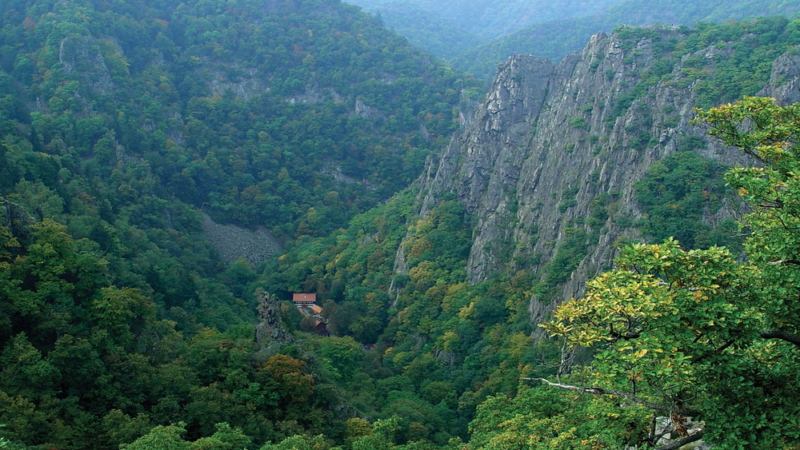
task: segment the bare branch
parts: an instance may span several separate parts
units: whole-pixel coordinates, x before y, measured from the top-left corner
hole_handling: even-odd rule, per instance
[[[690,292],[696,292],[700,290],[700,288],[694,287],[683,287],[683,289],[685,289]],[[672,284],[674,283],[669,283],[662,281],[661,280],[658,284],[659,286],[663,286],[670,287],[671,290],[672,288]]]
[[[780,261],[776,261],[767,263],[767,265],[772,266],[776,266],[784,264],[787,264],[800,265],[800,261],[794,260],[778,260]]]
[[[767,339],[779,339],[793,344],[798,347],[800,347],[800,336],[785,331],[779,330],[763,330],[759,332],[759,333],[762,338]]]
[[[676,450],[690,443],[695,442],[703,438],[704,430],[701,430],[691,435],[686,437],[672,442],[666,445],[657,448],[654,450]]]
[[[782,217],[778,216],[777,217],[778,219],[781,223],[785,230],[795,230],[800,229],[800,227],[791,227],[787,226]]]
[[[540,381],[554,387],[597,395],[606,395],[623,397],[636,403],[655,410],[659,410],[673,413],[677,413],[686,416],[692,416],[696,415],[693,411],[686,411],[676,406],[667,406],[649,402],[634,395],[626,392],[600,388],[593,388],[568,385],[559,383],[555,383],[543,378],[521,378],[521,380],[530,381]]]

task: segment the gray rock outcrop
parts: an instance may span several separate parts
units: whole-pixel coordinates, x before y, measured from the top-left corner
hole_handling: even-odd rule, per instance
[[[114,88],[110,73],[100,47],[99,41],[91,37],[86,36],[82,37],[66,37],[59,44],[59,61],[67,74],[77,73],[81,81],[81,87],[99,95],[105,95],[111,93]],[[121,49],[114,43],[110,41],[103,41],[108,45],[114,47],[115,51],[121,53]]]
[[[255,267],[282,250],[280,243],[266,228],[258,228],[253,231],[229,224],[225,225],[216,223],[207,214],[203,214],[203,228],[205,236],[225,264],[230,264],[239,259],[243,259]]]
[[[416,181],[418,216],[425,219],[445,194],[455,194],[474,222],[472,245],[466,269],[468,281],[476,284],[499,272],[510,274],[523,269],[542,278],[545,266],[555,258],[559,245],[576,229],[587,232],[586,256],[549,299],[531,298],[530,311],[534,323],[545,319],[555,305],[582,294],[586,281],[611,267],[618,252],[615,242],[627,238],[642,238],[630,223],[643,215],[635,200],[634,183],[642,178],[653,163],[673,153],[692,137],[697,153],[728,166],[751,163],[740,152],[725,147],[707,136],[704,129],[690,123],[697,100],[696,81],[688,77],[688,65],[703,61],[701,69],[712,75],[718,64],[731,56],[730,49],[711,47],[675,61],[672,75],[634,96],[634,89],[658,59],[665,57],[651,39],[641,39],[632,46],[617,35],[596,34],[582,52],[568,57],[556,66],[536,56],[513,56],[501,67],[486,98],[463,131],[456,134],[439,160],[430,159],[422,176]],[[771,80],[761,94],[774,96],[783,103],[800,99],[800,58],[793,50],[775,62]],[[587,223],[596,199],[600,196],[611,199],[606,222],[593,228]],[[719,211],[704,218],[705,222],[713,225],[725,218],[737,217],[738,206],[727,202]],[[683,39],[677,29],[659,28],[662,39]]]
[[[283,326],[283,315],[281,309],[281,301],[275,296],[265,292],[259,292],[258,309],[259,323],[255,329],[255,341],[261,348],[257,355],[257,359],[261,359],[265,360],[271,355],[277,352],[284,344],[291,344],[296,342],[292,334]]]

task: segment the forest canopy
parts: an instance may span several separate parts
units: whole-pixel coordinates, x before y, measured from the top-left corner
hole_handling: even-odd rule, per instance
[[[627,246],[615,269],[593,280],[587,295],[562,307],[547,328],[556,339],[543,339],[528,311],[533,294],[546,298],[568,280],[621,200],[617,192],[593,199],[591,217],[571,219],[550,263],[534,274],[537,256],[508,262],[509,270],[472,285],[466,279],[475,219],[455,194],[444,194],[424,217],[418,216],[414,179],[431,166],[482,97],[482,83],[413,48],[374,18],[336,0],[55,1],[8,0],[0,4],[0,430],[0,449],[345,449],[549,449],[656,444],[655,417],[676,433],[734,447],[762,442],[783,450],[797,444],[797,313],[797,138],[800,110],[755,98],[698,113],[713,135],[759,160],[760,166],[728,171],[726,188],[720,178],[725,169],[698,156],[693,141],[650,168],[632,193],[647,216],[628,224],[648,242]],[[675,39],[657,40],[658,29],[618,29],[622,46],[653,38],[659,51],[659,70],[648,71],[611,109],[615,120],[665,78],[682,57],[723,41],[733,56],[713,73],[687,70],[679,81],[697,86],[697,104],[706,107],[755,93],[768,79],[772,62],[800,42],[798,21],[773,19],[671,30]],[[244,228],[263,227],[284,245],[284,254],[256,267],[243,259],[226,265],[203,234],[204,216]],[[689,223],[738,193],[754,208],[737,231],[750,234],[743,244],[732,228]],[[286,300],[292,292],[315,292],[323,308],[319,316],[305,316]],[[268,297],[275,322],[267,330],[286,339],[264,342],[256,301]],[[578,192],[572,186],[561,191],[563,214]],[[310,331],[325,322],[332,337]]]
[[[648,415],[670,416],[671,427],[682,435],[684,444],[704,438],[718,448],[790,448],[800,441],[797,419],[800,415],[800,399],[794,387],[800,382],[800,314],[797,261],[800,217],[800,157],[800,103],[780,108],[773,99],[746,97],[742,101],[698,112],[697,121],[710,126],[709,134],[757,159],[761,167],[738,167],[727,172],[726,179],[753,208],[740,225],[751,231],[744,243],[747,259],[743,262],[725,248],[685,251],[672,238],[661,244],[648,245],[638,244],[628,247],[617,261],[617,268],[591,281],[586,296],[563,305],[555,312],[555,320],[544,325],[550,335],[565,339],[563,361],[568,361],[578,348],[592,349],[596,356],[591,364],[564,383],[538,379],[553,387],[617,398],[609,414],[626,414],[639,408],[641,431],[616,443],[630,445],[637,439],[655,446],[659,439],[654,428],[647,428]],[[690,433],[686,423],[704,423]]]

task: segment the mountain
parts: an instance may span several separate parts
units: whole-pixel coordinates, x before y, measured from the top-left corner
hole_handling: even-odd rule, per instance
[[[440,58],[449,59],[462,54],[477,46],[535,24],[595,14],[618,2],[620,0],[594,0],[587,3],[569,0],[551,1],[528,1],[524,2],[504,0],[463,1],[399,0],[352,0],[348,1],[380,16],[387,26],[407,38],[414,45]]]
[[[429,407],[443,400],[460,421],[473,419],[481,403],[490,396],[514,396],[521,378],[553,375],[558,367],[556,342],[544,339],[539,325],[558,304],[583,294],[588,280],[611,268],[622,244],[639,241],[658,242],[675,235],[686,248],[739,247],[735,220],[743,213],[741,202],[720,177],[727,167],[752,161],[707,136],[705,128],[692,124],[693,107],[709,107],[761,92],[788,103],[800,100],[796,22],[779,18],[692,28],[622,28],[610,35],[596,34],[584,50],[555,64],[536,56],[515,56],[502,65],[488,94],[442,155],[430,158],[421,178],[391,201],[355,219],[348,228],[330,237],[301,241],[263,274],[274,290],[314,290],[325,302],[332,330],[376,346],[371,358],[381,361],[381,370],[366,370],[388,394],[372,391],[362,379],[347,386],[361,410],[396,411],[407,424],[432,417],[400,409],[403,404]],[[441,421],[424,425],[434,434],[441,431]]]
[[[444,59],[452,58],[462,54],[478,46],[484,42],[457,23],[450,17],[440,15],[411,4],[393,4],[389,5],[382,5],[376,8],[367,8],[367,11],[371,11],[385,23],[387,27],[408,39],[411,44],[431,54]]]
[[[368,10],[382,12],[410,8],[428,13],[447,20],[482,41],[489,40],[510,33],[531,24],[587,15],[603,10],[617,2],[617,0],[595,0],[588,2],[565,0],[549,2],[539,0],[527,2],[521,2],[509,0],[479,0],[475,1],[457,0],[444,2],[431,0],[351,0],[350,3],[363,7]],[[401,23],[387,22],[388,26],[397,26]]]
[[[450,60],[454,66],[470,72],[479,77],[488,79],[495,73],[497,66],[510,56],[517,54],[533,54],[555,61],[581,49],[590,36],[601,30],[608,32],[619,25],[640,26],[655,24],[690,25],[700,22],[722,22],[728,20],[741,20],[767,16],[777,16],[796,17],[800,12],[800,7],[794,3],[777,0],[747,0],[731,2],[716,0],[700,0],[688,2],[670,2],[643,0],[624,0],[594,14],[578,17],[564,17],[533,25],[474,48]]]
[[[554,64],[538,56],[515,56],[503,64],[485,98],[479,82],[436,61],[382,26],[379,20],[335,0],[94,1],[17,0],[1,3],[0,60],[0,449],[352,449],[457,450],[541,444],[550,448],[641,445],[674,431],[672,446],[704,426],[713,444],[748,448],[766,436],[773,447],[796,444],[796,330],[795,215],[788,224],[765,213],[768,228],[759,262],[743,264],[739,254],[759,243],[734,233],[746,199],[761,195],[772,210],[796,191],[796,112],[776,118],[764,100],[750,100],[764,145],[764,162],[789,163],[780,169],[735,171],[750,184],[734,193],[721,176],[732,163],[752,164],[746,153],[724,146],[691,120],[694,108],[724,104],[757,92],[787,102],[800,100],[800,22],[777,18],[691,27],[623,27],[593,36],[583,51]],[[674,329],[711,354],[697,353],[707,373],[676,371],[696,357],[669,346],[646,348],[650,341],[595,320],[591,299],[609,299],[613,314],[628,314],[616,301],[621,290],[645,302],[666,343]],[[620,269],[594,282],[590,301],[564,302],[586,291],[584,282],[611,268],[620,247],[647,250],[659,264],[703,262],[678,274],[702,279],[702,288]],[[575,349],[545,335],[539,326],[559,303],[579,312],[559,318],[598,328],[591,339],[614,338],[637,347]],[[525,387],[539,377],[583,384],[605,366],[620,385],[561,395],[549,388]],[[640,377],[664,378],[664,372],[688,386],[696,379],[711,380],[714,388],[695,398],[670,388],[653,394]],[[295,293],[314,294],[320,303],[312,314],[288,301]],[[626,276],[646,278],[638,287],[598,290]],[[619,354],[647,370],[632,375]],[[630,328],[640,323],[638,313],[620,319]],[[623,400],[615,392],[632,384],[635,390]],[[680,304],[661,294],[675,287]],[[670,404],[650,406],[650,398],[666,398]],[[551,334],[582,332],[567,325]]]
[[[131,161],[143,160],[154,166],[160,181],[183,201],[206,209],[215,218],[250,226],[256,223],[278,228],[277,234],[293,234],[295,228],[313,205],[319,208],[325,194],[338,189],[343,210],[360,210],[401,189],[415,176],[426,155],[436,148],[435,139],[446,139],[455,128],[450,114],[459,96],[442,97],[446,85],[469,87],[469,82],[408,47],[403,40],[382,29],[375,20],[339,3],[241,3],[234,10],[196,9],[189,16],[177,4],[165,3],[159,8],[139,3],[121,11],[108,7],[86,7],[86,16],[69,16],[62,6],[41,6],[44,23],[28,18],[26,5],[6,2],[5,72],[25,87],[48,117],[67,115],[81,121],[86,114],[96,118],[92,136],[77,136],[80,146],[92,145],[91,139],[106,130],[113,130],[112,142]],[[91,18],[116,27],[102,33],[92,28]],[[325,233],[346,222],[348,213],[341,211]],[[267,21],[243,18],[234,21],[230,14],[255,14]],[[421,132],[420,117],[433,116]],[[253,156],[253,152],[273,153],[265,160]],[[313,193],[306,187],[320,182],[319,192]],[[43,145],[49,145],[54,136],[43,135]],[[258,111],[253,118],[236,111]],[[268,179],[281,181],[282,186],[266,183]],[[47,60],[36,52],[46,48]]]
[[[290,342],[278,347],[255,342],[259,264],[299,236],[325,236],[348,223],[353,216],[383,202],[417,177],[428,155],[438,153],[458,127],[460,105],[481,92],[480,83],[443,66],[357,9],[334,0],[262,1],[9,1],[0,2],[0,409],[0,436],[36,448],[119,448],[160,425],[183,422],[188,437],[212,436],[221,422],[243,430],[256,445],[304,432],[332,434],[344,424],[349,410],[328,377],[321,382],[316,361]],[[268,309],[292,315],[286,304],[272,304]]]

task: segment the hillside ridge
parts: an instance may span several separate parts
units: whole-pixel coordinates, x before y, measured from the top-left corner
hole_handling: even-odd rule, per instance
[[[438,161],[432,159],[416,183],[419,217],[424,220],[445,193],[454,193],[475,222],[466,273],[471,284],[485,281],[498,272],[512,275],[523,268],[538,274],[539,282],[548,284],[547,269],[575,234],[581,234],[580,244],[587,251],[568,264],[568,278],[553,281],[531,297],[532,321],[542,320],[542,304],[554,305],[581,294],[587,281],[610,267],[618,251],[615,242],[644,237],[630,223],[644,217],[633,187],[654,163],[678,151],[685,142],[694,142],[692,151],[727,166],[749,163],[738,153],[705,136],[705,130],[690,123],[697,102],[696,81],[686,80],[682,74],[693,64],[702,64],[698,69],[714,73],[716,62],[731,57],[732,50],[712,45],[677,59],[666,80],[655,84],[635,98],[628,96],[660,57],[651,36],[627,41],[617,34],[596,33],[582,52],[567,57],[555,67],[539,56],[512,56],[499,70],[485,101],[478,108],[474,121],[456,135]],[[796,101],[800,59],[793,50],[773,63],[770,81],[759,94],[776,97],[781,104]],[[737,202],[726,202],[703,220],[714,224],[739,215]],[[681,36],[677,28],[650,28],[660,42]],[[598,215],[597,198],[606,199],[605,212]],[[629,103],[624,110],[614,108],[622,101]],[[599,222],[588,223],[594,215]]]

